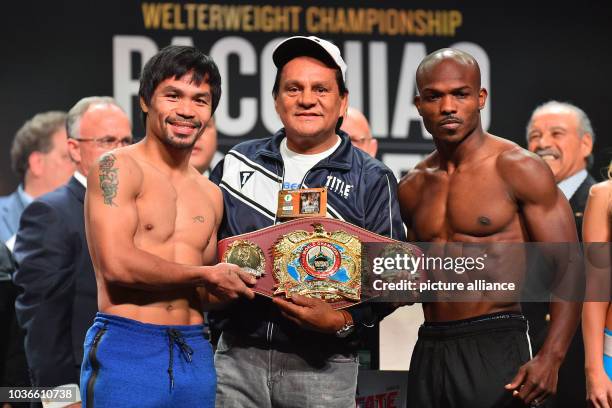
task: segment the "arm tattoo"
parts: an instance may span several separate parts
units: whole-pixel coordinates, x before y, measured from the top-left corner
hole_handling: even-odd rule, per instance
[[[100,173],[99,175],[100,187],[102,191],[105,204],[112,206],[117,206],[113,201],[117,194],[118,182],[118,170],[120,169],[114,167],[116,157],[111,153],[105,155],[100,159],[99,166]]]
[[[195,216],[194,218],[193,216],[194,224],[195,222],[202,223],[204,222],[204,217],[202,216]]]

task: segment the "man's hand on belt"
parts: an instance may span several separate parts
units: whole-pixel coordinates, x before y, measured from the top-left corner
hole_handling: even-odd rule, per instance
[[[283,316],[297,324],[300,327],[320,332],[334,334],[343,327],[345,323],[345,319],[342,312],[335,310],[327,303],[319,299],[315,299],[299,295],[292,295],[291,299],[287,300],[274,296],[273,301],[281,310]]]
[[[233,300],[239,297],[245,297],[249,299],[253,299],[255,295],[253,291],[246,285],[254,285],[256,282],[256,278],[236,265],[225,263],[220,263],[214,266],[202,267],[206,272],[204,286],[209,293],[221,301]]]

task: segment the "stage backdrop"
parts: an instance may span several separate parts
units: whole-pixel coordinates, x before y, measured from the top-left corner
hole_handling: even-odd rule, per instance
[[[144,2],[111,0],[96,2],[71,1],[55,2],[12,1],[2,18],[3,59],[0,70],[1,107],[0,136],[0,194],[8,194],[18,183],[10,169],[9,153],[12,136],[25,120],[40,111],[70,108],[81,96],[113,94],[132,117],[136,137],[144,135],[137,104],[138,76],[144,62],[167,44],[193,44],[215,58],[223,78],[223,95],[216,115],[220,150],[225,151],[242,139],[267,137],[281,126],[273,107],[271,92],[275,71],[270,55],[278,40],[295,34],[315,35],[332,40],[340,47],[349,66],[347,77],[351,105],[364,111],[380,144],[379,157],[399,175],[432,149],[431,137],[424,132],[412,100],[415,93],[414,69],[425,55],[441,47],[456,47],[471,53],[480,63],[484,85],[490,93],[482,118],[485,129],[524,145],[526,121],[533,107],[550,99],[570,101],[582,107],[591,116],[597,135],[594,173],[598,176],[610,158],[610,141],[606,133],[612,125],[612,96],[609,76],[612,64],[608,41],[612,33],[610,7],[584,2],[568,6],[557,3],[554,8],[537,8],[537,3],[513,2],[506,7],[465,5],[460,7],[453,2],[417,1],[379,2],[312,1],[259,2]]]

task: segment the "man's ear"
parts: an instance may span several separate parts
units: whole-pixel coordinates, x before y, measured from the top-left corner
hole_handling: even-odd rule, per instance
[[[139,100],[140,106],[142,111],[146,113],[148,113],[148,109],[149,109],[142,96],[141,98],[140,96]]]
[[[479,110],[480,110],[484,109],[486,102],[486,101],[488,94],[487,90],[485,88],[481,88],[479,92]]]
[[[341,103],[340,116],[344,118],[346,118],[349,105],[349,92],[347,91],[341,98]]]
[[[592,152],[593,146],[593,139],[591,134],[587,133],[586,133],[582,135],[580,142],[580,147],[582,156],[586,159]]]
[[[72,138],[68,138],[67,144],[68,146],[68,153],[71,159],[74,163],[79,164],[81,161],[81,155],[79,143],[78,141]]]
[[[44,154],[39,151],[33,151],[28,158],[28,169],[33,176],[40,177],[44,170],[43,162],[44,160]]]
[[[416,95],[413,100],[413,102],[418,111],[420,116],[422,116],[421,109],[420,110],[421,104],[421,99],[419,95]]]

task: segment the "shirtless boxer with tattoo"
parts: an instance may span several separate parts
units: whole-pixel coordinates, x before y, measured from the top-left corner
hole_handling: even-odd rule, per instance
[[[203,310],[208,304],[244,296],[251,299],[255,295],[245,284],[253,284],[255,279],[234,265],[216,264],[217,230],[223,215],[222,195],[219,189],[189,165],[191,149],[203,132],[220,99],[220,75],[212,59],[192,47],[170,46],[163,49],[146,64],[141,77],[139,94],[146,132],[145,138],[137,144],[112,151],[102,157],[89,173],[85,210],[87,237],[97,279],[99,312],[86,337],[81,380],[84,406],[109,407],[214,406],[216,378],[211,347],[203,335]]]
[[[418,67],[416,77],[419,94],[414,101],[427,129],[433,136],[436,149],[401,180],[398,193],[403,218],[411,240],[425,242],[514,243],[529,242],[575,242],[577,238],[572,214],[568,202],[557,188],[551,171],[542,160],[511,142],[485,132],[482,128],[479,111],[485,107],[487,91],[481,87],[479,66],[472,56],[456,49],[441,49],[427,56]],[[538,355],[531,357],[526,322],[517,303],[492,300],[488,302],[435,302],[423,304],[425,324],[421,327],[411,362],[409,386],[409,407],[510,407],[540,404],[556,390],[557,373],[578,322],[580,305],[567,302],[554,302],[551,306],[552,323],[546,340]],[[496,253],[493,262],[500,267],[516,267],[510,254]]]

